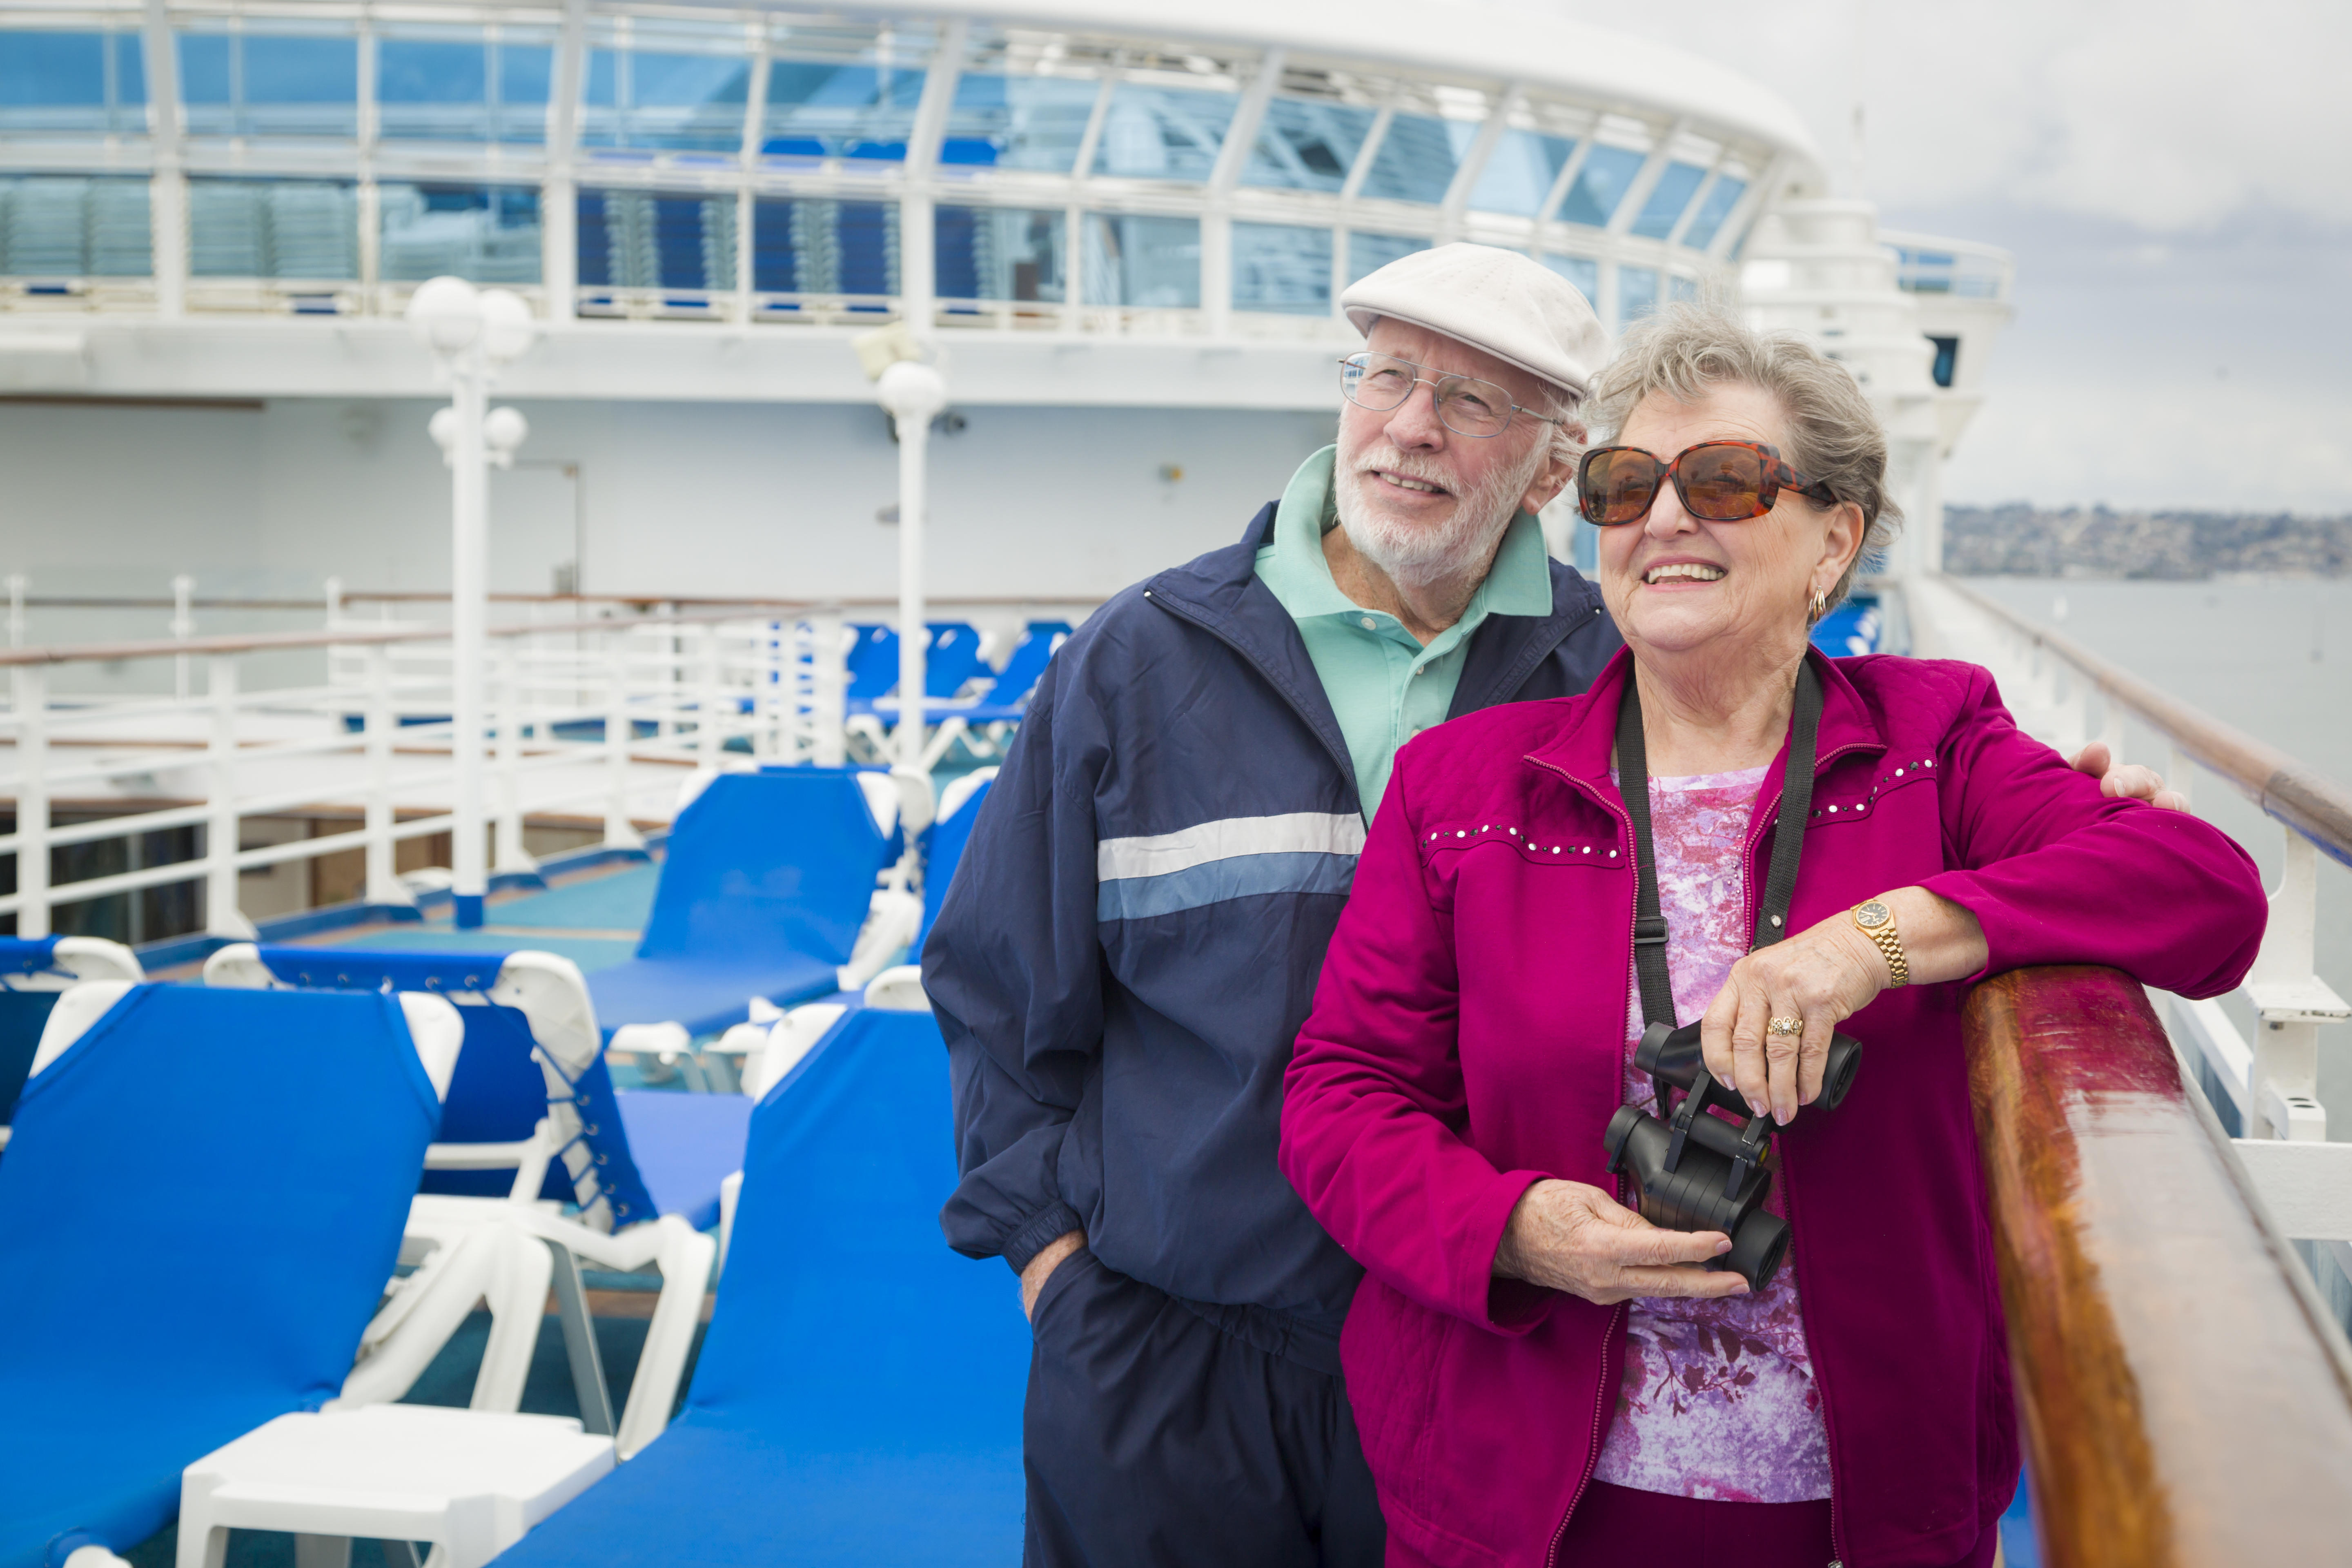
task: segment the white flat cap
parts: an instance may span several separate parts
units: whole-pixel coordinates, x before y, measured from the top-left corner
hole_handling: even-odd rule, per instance
[[[1403,256],[1364,277],[1344,291],[1340,302],[1349,321],[1367,336],[1375,319],[1387,316],[1453,337],[1583,398],[1592,375],[1608,355],[1607,337],[1589,302],[1567,279],[1523,254],[1484,245],[1454,243]]]

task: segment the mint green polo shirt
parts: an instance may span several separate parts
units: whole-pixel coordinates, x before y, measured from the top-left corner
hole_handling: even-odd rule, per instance
[[[1548,556],[1538,520],[1523,510],[1510,523],[1491,568],[1460,619],[1423,646],[1393,616],[1357,605],[1338,588],[1322,550],[1322,534],[1336,522],[1331,494],[1337,447],[1328,446],[1307,459],[1291,479],[1278,504],[1272,544],[1256,552],[1255,571],[1295,619],[1349,750],[1366,820],[1370,822],[1384,793],[1399,745],[1444,720],[1452,705],[1472,635],[1490,614],[1539,616],[1550,614],[1553,600]]]

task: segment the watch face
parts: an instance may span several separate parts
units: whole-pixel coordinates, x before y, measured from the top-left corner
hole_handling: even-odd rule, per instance
[[[1887,924],[1892,920],[1891,911],[1883,902],[1874,900],[1864,903],[1855,910],[1854,915],[1858,923],[1866,928],[1875,928]]]

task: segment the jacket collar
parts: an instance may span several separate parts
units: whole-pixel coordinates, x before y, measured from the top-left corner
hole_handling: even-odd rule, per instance
[[[1633,658],[1630,648],[1621,647],[1593,682],[1587,700],[1577,705],[1569,722],[1552,739],[1528,754],[1526,761],[1568,775],[1588,786],[1606,799],[1617,794],[1611,772],[1617,720],[1626,682],[1632,679]],[[1824,706],[1816,742],[1817,769],[1843,752],[1860,750],[1884,751],[1885,743],[1869,707],[1838,664],[1816,647],[1808,647],[1806,658],[1822,679]],[[1761,785],[1759,798],[1776,798],[1786,769],[1788,742],[1784,741]]]
[[[1325,742],[1352,781],[1354,765],[1334,713],[1293,618],[1255,572],[1256,552],[1273,542],[1277,503],[1268,502],[1253,519],[1239,542],[1155,575],[1145,584],[1146,596],[1203,626],[1243,654],[1288,700]],[[1546,616],[1490,615],[1470,640],[1449,719],[1508,700],[1568,636],[1601,616],[1601,604],[1598,589],[1572,568],[1549,561],[1553,609]]]

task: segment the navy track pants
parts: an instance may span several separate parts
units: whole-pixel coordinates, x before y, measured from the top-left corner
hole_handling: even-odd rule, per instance
[[[1380,1568],[1386,1534],[1331,1342],[1301,1343],[1281,1318],[1259,1309],[1195,1306],[1106,1268],[1083,1248],[1055,1269],[1033,1310],[1034,1343],[1024,1419],[1027,1517],[1024,1564],[1038,1568]]]

